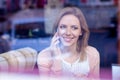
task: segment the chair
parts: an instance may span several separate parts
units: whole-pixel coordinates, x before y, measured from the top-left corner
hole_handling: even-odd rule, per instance
[[[15,50],[12,50],[5,53],[0,54],[0,71],[15,72],[29,72],[33,71],[36,61],[37,57],[37,51],[31,48],[27,47],[28,48],[23,48]]]
[[[8,69],[8,63],[5,58],[0,56],[0,72],[2,70],[3,71],[7,71]]]
[[[113,64],[112,67],[112,80],[120,80],[120,65],[116,64]]]

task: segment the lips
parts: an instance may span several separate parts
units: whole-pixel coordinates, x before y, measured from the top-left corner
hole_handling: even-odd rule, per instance
[[[69,38],[65,37],[63,38],[65,42],[71,42],[73,38]]]

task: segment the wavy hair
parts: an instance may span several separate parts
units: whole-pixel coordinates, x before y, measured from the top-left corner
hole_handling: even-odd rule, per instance
[[[54,24],[53,32],[55,33],[56,32],[60,21],[63,16],[71,14],[72,15],[76,16],[79,20],[81,28],[82,34],[83,35],[79,36],[79,38],[77,42],[77,46],[76,50],[80,53],[80,61],[84,61],[82,60],[86,59],[86,55],[87,55],[85,51],[86,46],[88,46],[88,40],[90,32],[89,31],[88,26],[86,22],[85,18],[82,12],[79,8],[75,7],[65,7],[67,8],[63,8],[57,18]]]

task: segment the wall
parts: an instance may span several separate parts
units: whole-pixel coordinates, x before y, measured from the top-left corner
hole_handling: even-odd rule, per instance
[[[118,9],[114,6],[83,6],[79,8],[83,11],[83,12],[86,18],[89,28],[98,28],[105,27],[109,27],[110,23],[110,18],[114,16],[116,14],[117,10]]]
[[[117,10],[118,9],[114,6],[80,6],[80,8],[83,12],[89,27],[90,28],[94,28],[98,29],[101,28],[105,28],[110,27],[110,21],[111,17],[112,17],[116,14]],[[46,9],[45,7],[45,17],[47,20],[45,23],[46,33],[52,33],[53,25],[54,22],[59,12],[60,9],[61,11],[61,8],[58,8],[58,11],[57,8],[51,8],[47,7]]]

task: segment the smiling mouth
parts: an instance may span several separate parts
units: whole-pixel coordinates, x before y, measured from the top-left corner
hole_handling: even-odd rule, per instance
[[[64,38],[66,37],[63,38],[65,42],[71,42],[73,38]]]

